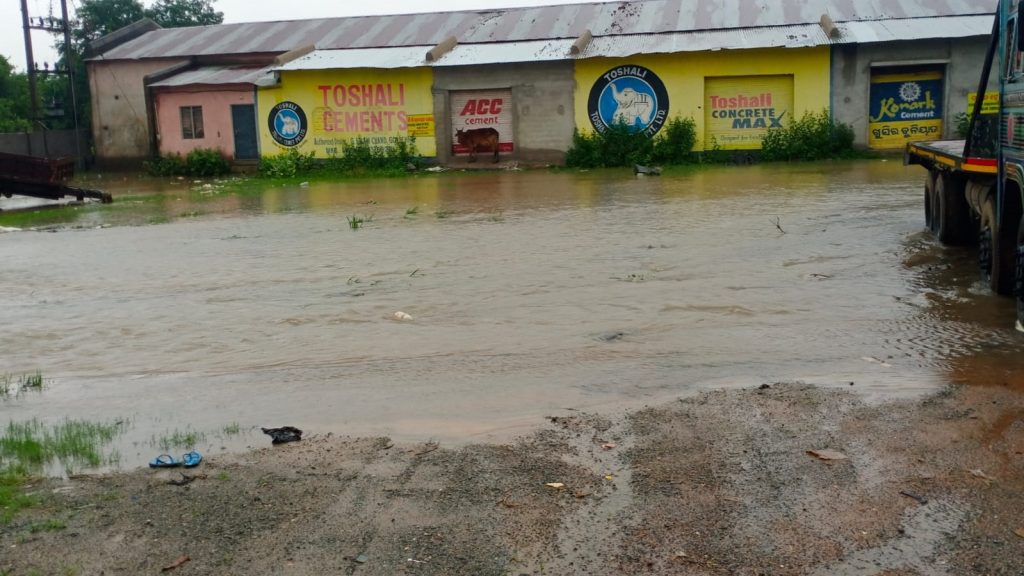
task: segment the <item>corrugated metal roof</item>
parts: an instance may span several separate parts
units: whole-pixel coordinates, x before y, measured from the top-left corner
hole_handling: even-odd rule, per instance
[[[151,84],[154,87],[178,87],[194,85],[216,85],[237,84],[270,85],[274,83],[273,72],[267,68],[263,67],[212,66],[189,70]]]
[[[841,33],[836,43],[866,43],[905,40],[914,40],[936,38],[959,38],[977,36],[988,36],[992,31],[993,19],[992,15],[979,15],[977,16],[958,16],[942,18],[916,19],[902,19],[843,23],[838,26]]]
[[[577,38],[585,29],[597,36],[649,34],[815,24],[825,12],[836,22],[907,18],[943,17],[994,13],[998,0],[647,0],[640,2],[615,2],[507,9],[233,24],[156,30],[105,52],[101,59],[132,59],[251,53],[280,53],[313,43],[320,49],[339,49],[407,46],[433,46],[454,34],[462,44]]]
[[[840,25],[841,37],[832,41],[817,24],[679,33],[625,35],[595,38],[579,56],[568,56],[573,39],[479,44],[460,44],[436,62],[427,63],[424,57],[430,46],[360,49],[318,50],[275,69],[278,70],[315,70],[320,69],[433,67],[564,60],[575,58],[627,57],[639,54],[650,54],[781,47],[792,48],[819,46],[837,43],[866,43],[886,41],[985,36],[991,30],[991,15],[941,18],[924,18],[881,21],[850,22]]]
[[[275,68],[277,70],[313,70],[359,68],[378,68],[383,69],[421,67],[426,65],[425,55],[433,46],[411,46],[409,47],[379,48],[341,50],[316,50],[304,56]]]

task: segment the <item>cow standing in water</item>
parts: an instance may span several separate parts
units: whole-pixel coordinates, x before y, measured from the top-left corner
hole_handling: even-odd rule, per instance
[[[493,128],[481,128],[479,129],[465,130],[457,129],[455,134],[458,144],[469,149],[469,162],[476,162],[476,153],[479,151],[493,151],[493,162],[497,163],[499,159],[499,132]]]

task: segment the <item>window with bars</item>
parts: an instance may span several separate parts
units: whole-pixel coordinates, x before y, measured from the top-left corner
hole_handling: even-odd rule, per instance
[[[182,135],[184,139],[200,139],[204,138],[202,106],[185,106],[180,108],[182,131]]]

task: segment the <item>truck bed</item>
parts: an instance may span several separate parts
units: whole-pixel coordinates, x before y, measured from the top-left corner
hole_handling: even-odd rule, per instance
[[[964,158],[963,153],[965,145],[965,140],[941,140],[937,141],[915,142],[908,143],[905,153],[905,165],[921,165],[927,167],[976,174],[996,174],[998,170],[996,159],[988,157],[976,157]]]

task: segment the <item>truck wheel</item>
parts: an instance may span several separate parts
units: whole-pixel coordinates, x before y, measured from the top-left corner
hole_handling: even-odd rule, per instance
[[[1015,276],[1015,262],[1016,244],[1011,248],[1004,233],[1000,230],[995,215],[995,203],[993,197],[988,197],[982,205],[980,214],[979,239],[979,264],[983,277],[987,280],[991,290],[1001,295],[1009,295],[1013,293]]]
[[[934,204],[935,208],[932,218],[936,237],[945,244],[964,244],[969,237],[972,224],[969,210],[962,186],[948,173],[940,173],[937,178],[934,189]]]
[[[1024,218],[1023,216],[1018,228],[1016,259],[1016,284],[1015,289],[1017,317],[1017,330],[1024,332]]]
[[[926,177],[924,195],[924,204],[925,220],[926,226],[930,231],[934,232],[933,223],[933,210],[935,194],[935,188],[937,172],[930,169]]]

